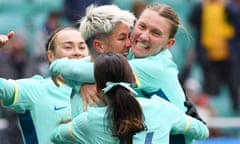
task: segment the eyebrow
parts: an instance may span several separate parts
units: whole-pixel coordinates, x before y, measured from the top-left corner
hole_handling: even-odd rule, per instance
[[[71,44],[75,42],[72,41],[67,41],[63,42],[63,44]],[[81,41],[77,43],[84,44],[86,43],[84,41]]]
[[[127,33],[123,32],[119,34],[118,37],[121,37],[126,36],[131,32]]]
[[[80,44],[87,44],[83,41],[81,41]]]

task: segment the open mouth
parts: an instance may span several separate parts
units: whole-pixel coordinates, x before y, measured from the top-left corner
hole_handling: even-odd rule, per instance
[[[136,42],[136,46],[139,48],[144,49],[148,49],[149,47],[149,45],[139,42]]]

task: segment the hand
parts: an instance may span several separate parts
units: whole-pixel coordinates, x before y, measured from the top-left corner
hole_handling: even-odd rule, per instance
[[[186,114],[191,116],[201,121],[206,125],[206,122],[204,121],[203,120],[200,116],[194,104],[188,99],[186,99],[184,103],[184,104],[187,108]]]
[[[81,87],[80,93],[81,93],[83,105],[83,111],[87,111],[87,107],[88,103],[91,107],[94,107],[95,105],[95,103],[100,107],[104,105],[104,104],[101,99],[97,96],[97,92],[95,84],[83,84]]]
[[[11,31],[6,35],[0,35],[0,47],[4,46],[14,35],[14,33],[15,32]]]

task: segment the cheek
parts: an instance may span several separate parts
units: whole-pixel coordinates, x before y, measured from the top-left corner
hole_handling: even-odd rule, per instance
[[[62,50],[57,51],[55,53],[55,57],[57,58],[70,57],[71,56],[71,52],[66,51]]]
[[[161,43],[163,42],[156,41],[152,41],[152,51],[157,52],[158,52],[163,48],[165,44]]]
[[[118,51],[121,46],[121,44],[116,41],[112,40],[111,39],[111,43],[109,43],[105,46],[105,50],[103,51],[108,52],[118,52]]]
[[[163,43],[165,43],[163,39],[154,37],[152,35],[151,40],[151,45],[155,47],[159,47],[163,45],[165,44]]]
[[[87,48],[86,50],[82,50],[81,52],[83,56],[88,56],[89,54],[89,52]]]
[[[137,36],[138,35],[142,32],[137,28],[135,28],[133,32],[131,34],[131,39],[135,39]]]
[[[120,42],[114,46],[114,50],[117,52],[123,52],[125,49],[125,42]]]
[[[132,43],[134,40],[135,38],[136,40],[136,33],[134,33],[136,32],[132,33],[130,38]]]

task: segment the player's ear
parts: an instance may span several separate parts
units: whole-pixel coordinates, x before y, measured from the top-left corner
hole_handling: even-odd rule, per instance
[[[175,43],[176,40],[173,38],[171,38],[168,42],[166,46],[166,48],[168,48],[172,47]]]
[[[95,39],[93,41],[93,45],[97,52],[98,50],[99,53],[103,53],[104,51],[103,46],[103,42],[101,40]]]
[[[50,50],[49,49],[46,53],[47,57],[50,63],[51,62],[55,59],[55,57],[54,53]]]

